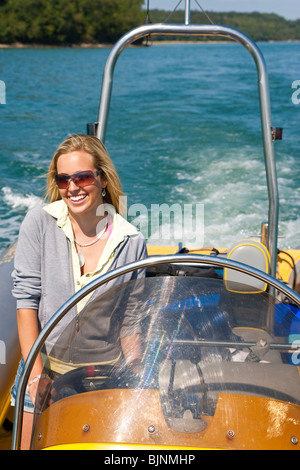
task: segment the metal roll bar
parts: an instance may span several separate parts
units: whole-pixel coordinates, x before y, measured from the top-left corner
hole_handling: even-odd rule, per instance
[[[234,28],[221,25],[197,25],[189,24],[189,20],[190,0],[186,0],[186,11],[185,18],[186,24],[148,24],[136,28],[124,35],[115,45],[112,49],[106,63],[103,78],[98,120],[95,132],[97,136],[103,143],[105,142],[112,91],[114,69],[118,58],[123,50],[129,45],[137,40],[152,34],[166,35],[191,36],[218,36],[232,39],[241,44],[247,49],[252,56],[255,62],[257,70],[261,120],[262,133],[269,203],[267,247],[270,253],[271,259],[271,272],[274,277],[276,276],[279,203],[277,180],[274,152],[274,144],[272,138],[272,129],[268,74],[264,58],[260,50],[254,41],[245,34]]]
[[[101,276],[90,283],[83,288],[68,300],[53,316],[48,322],[38,336],[27,357],[17,390],[15,403],[14,424],[12,438],[12,450],[18,450],[20,446],[21,440],[24,400],[26,387],[33,365],[45,342],[55,327],[64,316],[81,300],[97,288],[110,281],[124,274],[137,270],[146,268],[154,265],[158,265],[168,263],[188,263],[210,265],[224,268],[228,268],[251,275],[256,278],[265,282],[285,295],[300,307],[300,295],[284,284],[271,276],[257,269],[235,261],[227,259],[201,255],[178,254],[176,255],[153,256],[146,259],[137,261],[116,269]]]

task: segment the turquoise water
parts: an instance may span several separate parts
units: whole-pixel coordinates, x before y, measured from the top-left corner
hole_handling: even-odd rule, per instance
[[[133,204],[142,204],[150,211],[153,204],[201,204],[204,209],[204,227],[203,246],[228,246],[235,241],[260,233],[260,224],[268,217],[268,203],[261,137],[256,72],[253,59],[243,47],[237,44],[173,44],[125,50],[117,64],[106,144],[120,175],[130,208]],[[44,190],[46,173],[51,157],[59,143],[69,134],[86,131],[86,124],[97,120],[103,68],[110,49],[0,49],[0,78],[6,85],[6,104],[0,104],[0,249],[15,240],[21,222],[28,209],[39,202]],[[284,127],[283,140],[275,142],[275,148],[280,198],[279,246],[283,248],[300,246],[300,104],[292,103],[292,83],[300,78],[300,43],[260,43],[269,71],[273,126]],[[175,220],[170,244],[177,244],[181,221]],[[160,228],[153,226],[145,235],[155,235]],[[142,214],[139,219],[143,231],[146,226]]]

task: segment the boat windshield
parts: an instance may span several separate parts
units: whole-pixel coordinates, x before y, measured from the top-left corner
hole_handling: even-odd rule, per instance
[[[245,292],[243,287],[230,290],[218,276],[211,278],[192,276],[154,276],[119,285],[98,295],[94,293],[82,310],[72,319],[45,356],[45,368],[37,396],[32,447],[37,449],[65,444],[95,442],[99,443],[172,446],[260,448],[264,440],[273,440],[275,448],[282,436],[290,441],[300,423],[300,381],[299,370],[300,354],[294,348],[300,341],[300,323],[293,306],[277,301],[267,292],[253,294]]]

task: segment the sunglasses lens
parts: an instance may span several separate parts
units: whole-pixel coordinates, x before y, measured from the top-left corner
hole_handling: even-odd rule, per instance
[[[56,175],[55,178],[56,183],[59,189],[67,189],[69,184],[70,177],[66,175]]]
[[[91,171],[83,171],[70,176],[69,175],[59,174],[55,176],[55,180],[57,185],[59,189],[67,189],[71,179],[75,184],[76,186],[81,187],[82,187],[93,184],[95,181],[95,176],[97,173],[95,174]]]
[[[82,187],[93,184],[95,180],[94,174],[91,172],[82,172],[77,174],[73,181],[76,185],[77,186]]]

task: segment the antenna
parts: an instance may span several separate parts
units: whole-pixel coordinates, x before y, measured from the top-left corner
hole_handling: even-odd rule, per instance
[[[185,0],[185,24],[188,25],[190,24],[190,0]]]

